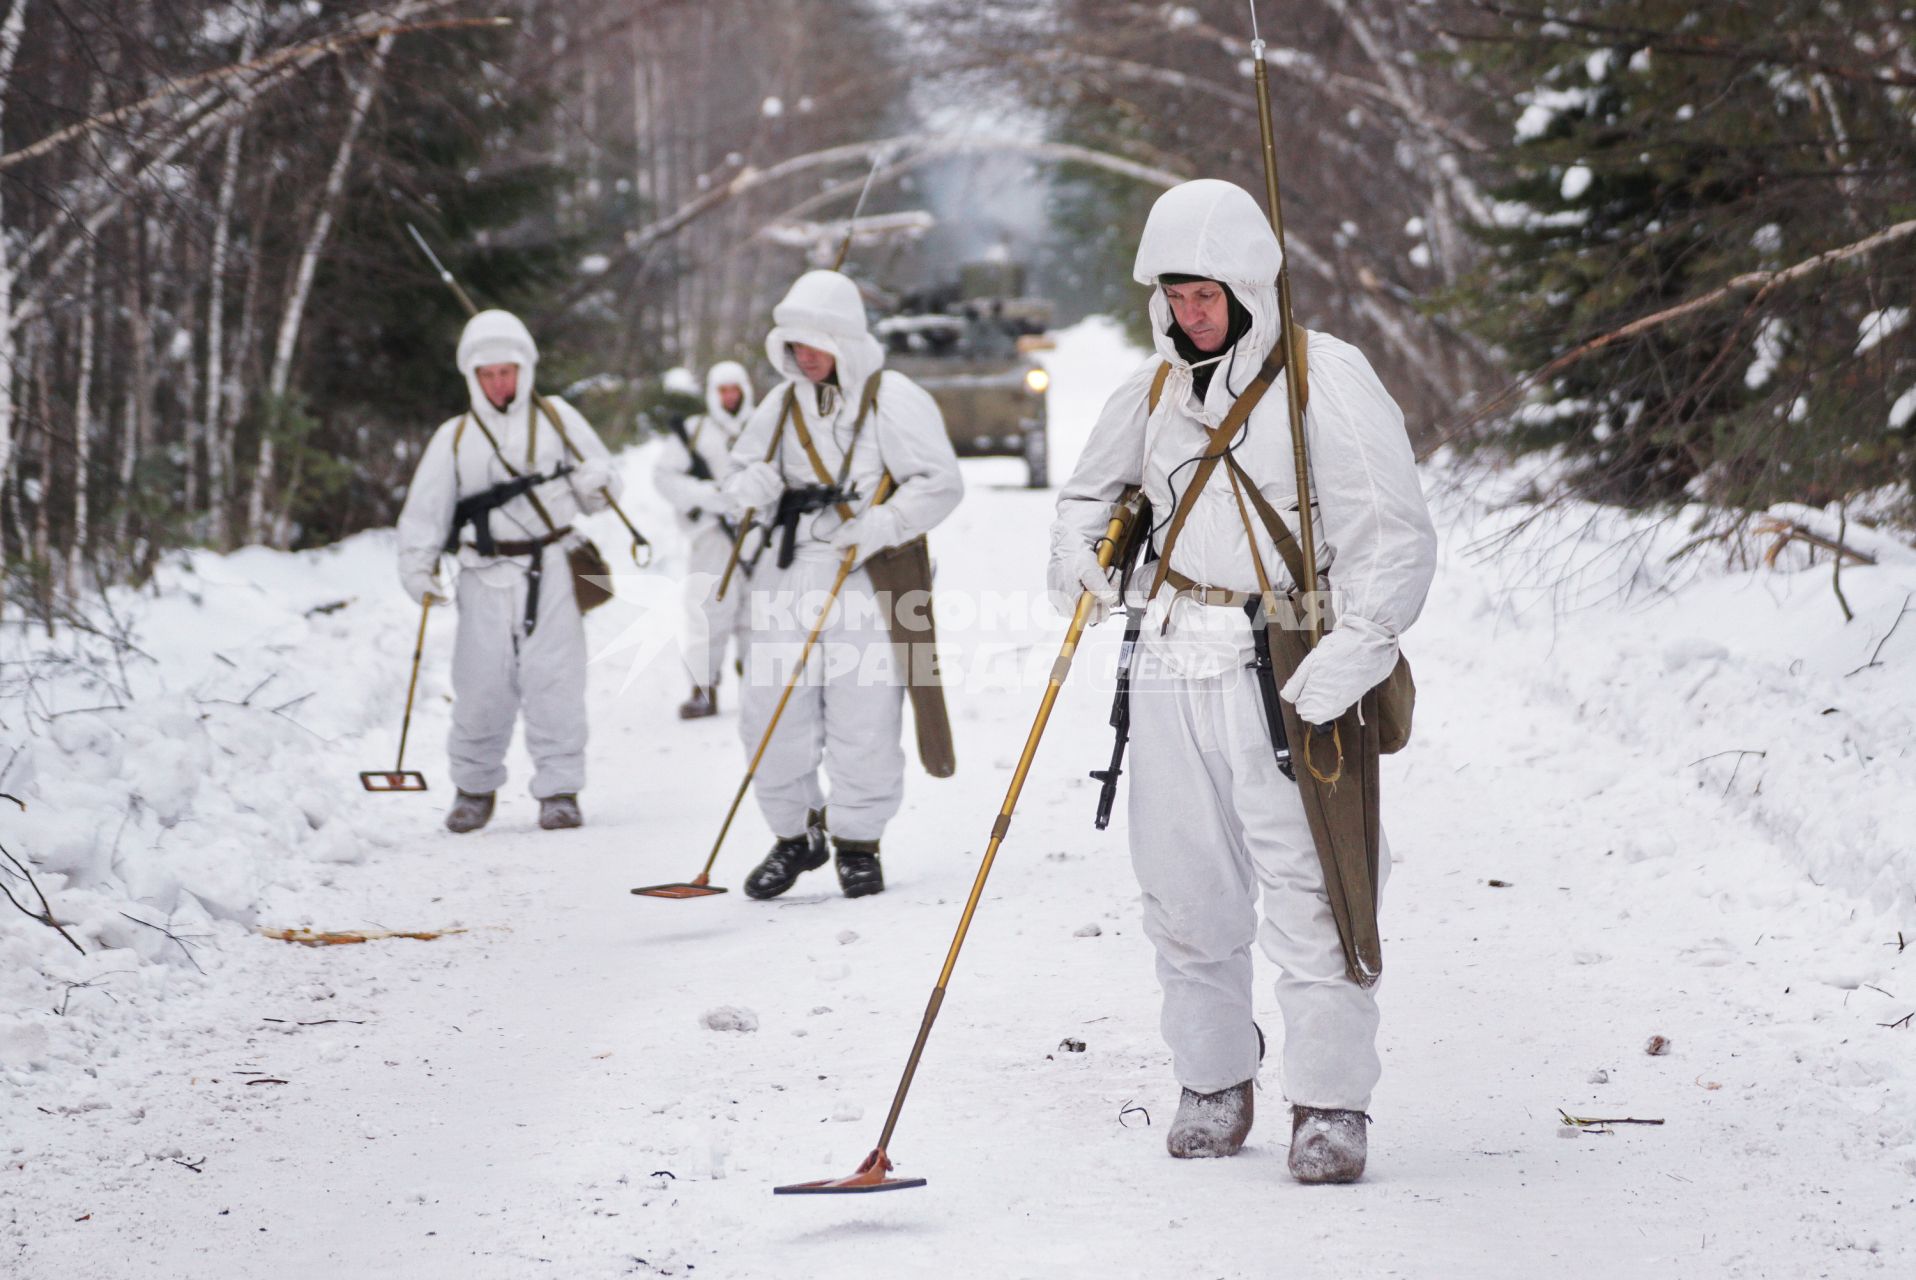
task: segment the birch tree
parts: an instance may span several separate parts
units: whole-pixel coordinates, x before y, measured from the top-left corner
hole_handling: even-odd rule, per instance
[[[275,427],[286,420],[294,357],[314,276],[336,218],[359,135],[381,80],[394,37],[389,33],[378,38],[370,62],[353,92],[347,121],[325,183],[311,227],[299,255],[280,320],[266,392],[269,428],[261,437],[248,503],[247,532],[248,541],[261,542],[268,540],[267,501],[274,477]]]

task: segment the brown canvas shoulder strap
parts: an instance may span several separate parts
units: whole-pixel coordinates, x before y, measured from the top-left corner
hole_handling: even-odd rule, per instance
[[[1301,551],[1284,521],[1254,481],[1235,459],[1231,457],[1229,464],[1234,477],[1241,482],[1266,529],[1272,538],[1291,576],[1292,582],[1301,590],[1305,589]],[[1247,536],[1252,532],[1246,523]],[[1253,542],[1253,554],[1257,550]],[[1308,518],[1301,513],[1299,518]]]
[[[1283,348],[1280,343],[1274,347],[1250,385],[1237,398],[1218,427],[1210,431],[1207,446],[1190,481],[1175,507],[1159,555],[1158,566],[1146,599],[1154,598],[1164,583],[1170,568],[1172,550],[1195,504],[1197,497],[1227,452],[1230,442],[1285,365]]]
[[[829,486],[836,484],[842,485],[849,474],[852,459],[868,417],[874,407],[882,374],[882,368],[868,378],[862,390],[858,412],[853,425],[851,438],[843,459],[839,476],[835,480],[819,454],[797,401],[795,386],[788,387],[787,409],[794,427],[794,433],[819,483]],[[835,506],[842,520],[849,521],[855,515],[848,503],[840,502]]]
[[[763,461],[770,464],[778,455],[782,445],[785,425],[797,411],[795,389],[788,386],[780,417],[772,433]]]
[[[1172,367],[1169,361],[1160,363],[1154,375],[1148,397],[1148,412],[1154,413],[1160,402],[1163,389]]]
[[[533,396],[534,402],[551,424],[561,439],[562,447],[577,461],[584,461],[584,455],[571,441],[559,416],[545,397],[539,395],[535,392]],[[529,438],[528,453],[528,464],[532,462],[534,456],[532,451],[536,438],[536,429]]]

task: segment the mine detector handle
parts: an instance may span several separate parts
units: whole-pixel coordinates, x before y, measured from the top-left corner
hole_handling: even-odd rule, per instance
[[[1278,276],[1279,338],[1285,349],[1287,369],[1304,369],[1303,337],[1295,321],[1283,216],[1269,82],[1264,43],[1258,31],[1255,0],[1249,0],[1254,74],[1267,207],[1272,229],[1281,251]],[[1299,377],[1289,374],[1284,378],[1299,507],[1305,518],[1301,519],[1298,540],[1305,580],[1299,588],[1310,592],[1318,587],[1314,522],[1308,517],[1312,507],[1309,464],[1303,417],[1302,390]],[[1309,644],[1314,648],[1323,633],[1320,610],[1308,609]]]
[[[1021,754],[1013,773],[944,963],[930,997],[877,1144],[848,1183],[877,1181],[892,1167],[887,1151],[959,956],[1000,847],[1009,830],[1016,805],[1053,708],[1069,672],[1084,628],[1088,625],[1093,602],[1090,590],[1081,592]],[[1138,517],[1144,496],[1136,486],[1126,489],[1113,508],[1104,534],[1095,545],[1100,565],[1106,569],[1117,562]]]
[[[415,226],[408,221],[406,225],[408,233],[426,257],[439,278],[455,295],[469,318],[477,314],[479,309]],[[598,491],[608,507],[624,526],[632,540],[631,555],[636,566],[643,568],[651,561],[651,544],[622,509],[608,487],[603,487]],[[576,456],[580,456],[565,435],[556,413],[535,388],[530,394],[538,409],[548,417],[559,431],[563,442]]]

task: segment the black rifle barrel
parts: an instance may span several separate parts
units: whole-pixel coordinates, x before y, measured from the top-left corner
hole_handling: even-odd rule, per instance
[[[1295,782],[1296,776],[1281,706],[1274,663],[1267,630],[1263,623],[1261,601],[1252,601],[1244,606],[1252,629],[1253,657],[1249,665],[1257,684],[1265,713],[1275,759],[1280,772],[1288,779]]]
[[[669,429],[683,444],[690,459],[690,475],[695,479],[714,483],[716,478],[703,456],[696,451],[690,434],[686,431],[684,418],[678,418],[671,422]],[[722,516],[716,517],[718,526],[729,539],[736,540],[737,532],[733,522]],[[689,514],[695,521],[701,514],[700,508],[694,508]]]
[[[1114,805],[1130,730],[1131,671],[1141,627],[1143,609],[1132,610],[1121,646],[1116,678],[1114,697],[1109,723],[1116,733],[1110,763],[1106,769],[1090,771],[1090,777],[1101,785],[1094,823],[1096,830],[1106,830]]]

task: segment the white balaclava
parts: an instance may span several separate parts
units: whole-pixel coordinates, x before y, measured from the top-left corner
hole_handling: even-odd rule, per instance
[[[721,361],[710,367],[705,381],[705,403],[712,418],[726,429],[728,435],[734,436],[750,416],[755,405],[754,387],[748,373],[742,364],[735,361]],[[739,387],[743,393],[740,405],[736,413],[727,413],[719,394],[721,388],[729,385]]]
[[[515,419],[523,419],[532,394],[538,359],[537,347],[525,325],[514,314],[491,308],[474,315],[464,329],[457,351],[457,365],[467,379],[472,410],[495,431],[507,426]],[[492,405],[480,387],[476,372],[480,366],[515,363],[520,368],[517,391],[512,402],[502,411]]]

